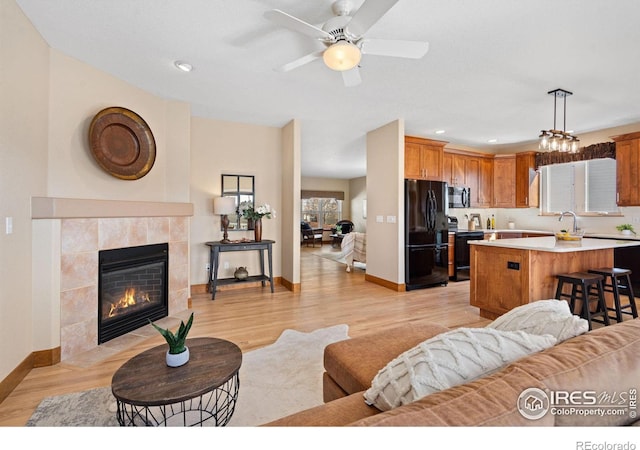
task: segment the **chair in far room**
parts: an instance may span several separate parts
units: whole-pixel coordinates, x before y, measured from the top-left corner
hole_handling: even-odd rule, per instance
[[[340,247],[345,234],[351,233],[354,229],[354,223],[349,220],[339,220],[336,224],[331,230],[330,236],[332,239],[332,247]],[[338,227],[340,227],[340,232],[338,232]]]
[[[317,241],[322,247],[322,242],[323,236],[322,229],[318,228],[316,229],[312,228],[309,222],[301,221],[301,243],[306,243],[307,247],[310,242],[314,248]]]
[[[341,227],[341,234],[347,234],[353,231],[354,229],[354,224],[352,221],[348,220],[341,220],[336,223],[336,227],[339,226]],[[331,230],[335,233],[336,229]]]

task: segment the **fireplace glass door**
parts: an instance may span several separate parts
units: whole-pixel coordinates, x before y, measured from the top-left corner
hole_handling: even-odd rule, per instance
[[[149,320],[156,320],[168,316],[168,243],[101,251],[99,255],[99,300],[98,323],[98,344],[103,343],[134,330],[149,323]]]

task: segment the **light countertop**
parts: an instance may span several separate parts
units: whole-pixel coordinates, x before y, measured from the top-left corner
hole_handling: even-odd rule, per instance
[[[487,246],[539,251],[564,253],[582,251],[608,249],[623,247],[640,246],[640,240],[602,239],[588,238],[584,238],[580,241],[556,241],[555,236],[541,237],[505,239],[474,241],[467,242],[471,245]]]
[[[494,233],[492,232],[501,233],[532,233],[553,235],[555,233],[552,231],[543,230],[523,229],[491,229],[477,228],[473,230],[470,230],[466,228],[461,228],[459,227],[457,231],[481,231],[485,233]]]
[[[459,228],[458,231],[481,231],[487,234],[494,233],[527,233],[553,236],[556,232],[545,230],[523,229],[494,229],[496,230],[480,229],[470,230],[463,228]],[[589,238],[595,238],[619,240],[623,240],[640,241],[640,234],[623,235],[623,234],[615,232],[610,233],[594,232],[585,232],[584,237]]]

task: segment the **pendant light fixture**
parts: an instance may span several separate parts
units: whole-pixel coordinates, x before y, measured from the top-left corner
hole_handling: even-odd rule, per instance
[[[563,89],[554,89],[547,93],[554,96],[554,125],[552,130],[542,130],[540,137],[539,149],[549,151],[569,152],[573,153],[577,152],[579,148],[579,139],[571,134],[566,132],[566,98],[573,93]],[[563,112],[563,131],[557,130],[556,122],[557,98],[562,98],[564,103]]]

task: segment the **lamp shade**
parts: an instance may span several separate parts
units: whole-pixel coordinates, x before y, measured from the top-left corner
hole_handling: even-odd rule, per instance
[[[326,65],[330,68],[337,71],[344,71],[352,69],[360,62],[361,56],[361,51],[357,46],[351,43],[343,41],[339,41],[325,50],[323,54],[323,59]]]
[[[231,214],[236,212],[236,201],[235,197],[214,197],[213,213],[220,215],[226,215]]]

